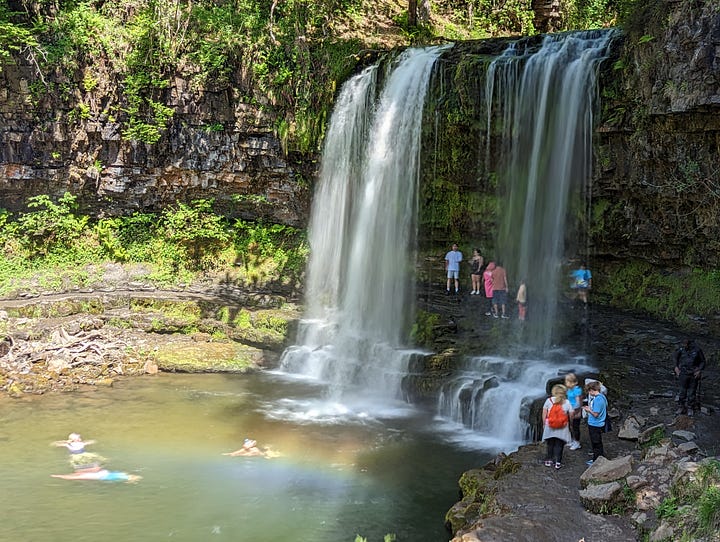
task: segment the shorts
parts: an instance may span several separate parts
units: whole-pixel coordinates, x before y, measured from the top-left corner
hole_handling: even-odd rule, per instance
[[[493,304],[502,305],[507,304],[507,290],[493,290]]]
[[[447,273],[447,278],[450,279],[459,279],[459,271],[455,270],[455,271],[448,270]]]

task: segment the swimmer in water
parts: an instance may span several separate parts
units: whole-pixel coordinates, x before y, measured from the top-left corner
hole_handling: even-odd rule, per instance
[[[122,481],[130,483],[136,482],[143,477],[140,476],[117,471],[111,471],[99,467],[94,469],[83,469],[70,474],[60,474],[50,475],[53,477],[68,480],[86,480],[109,481]]]
[[[247,457],[260,456],[267,458],[279,457],[282,454],[269,449],[270,448],[261,449],[257,447],[257,442],[253,439],[246,438],[241,448],[233,452],[223,453],[223,455],[234,456],[243,456]]]
[[[83,441],[81,435],[76,433],[71,433],[66,441],[56,441],[50,444],[55,446],[67,448],[70,453],[69,459],[72,467],[77,471],[98,468],[105,460],[105,458],[97,454],[86,451],[85,446],[96,443],[94,440]]]
[[[67,440],[61,441],[56,441],[51,444],[59,447],[66,447],[71,454],[78,454],[85,453],[85,446],[90,445],[96,442],[93,440],[83,441],[81,435],[77,433],[72,433],[68,435]]]

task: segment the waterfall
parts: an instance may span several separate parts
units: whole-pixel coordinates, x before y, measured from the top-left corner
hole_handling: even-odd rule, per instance
[[[497,356],[479,356],[468,358],[450,380],[443,384],[438,400],[438,411],[441,418],[478,433],[484,448],[506,451],[516,448],[530,438],[530,425],[528,421],[533,401],[545,393],[545,382],[567,372],[585,373],[593,371],[581,358],[571,358],[551,365],[547,359],[510,359]],[[553,354],[563,360],[564,353],[558,351]]]
[[[532,50],[515,42],[490,64],[486,81],[487,127],[497,126],[498,134],[488,134],[488,149],[485,155],[490,156],[490,141],[499,138],[494,154],[500,157],[497,166],[501,208],[498,218],[497,257],[504,262],[515,288],[522,279],[527,280],[532,316],[527,339],[537,346],[547,348],[552,342],[552,332],[561,287],[566,288],[569,280],[562,276],[563,258],[582,245],[581,240],[567,239],[566,232],[567,215],[572,212],[569,202],[585,191],[591,175],[593,118],[596,102],[596,74],[599,63],[606,57],[612,31],[594,31],[545,36],[540,48]]]
[[[531,49],[526,42],[514,42],[488,66],[485,91],[487,115],[486,173],[494,166],[498,176],[500,207],[495,258],[502,261],[511,279],[511,288],[517,288],[520,279],[528,283],[530,320],[523,326],[524,349],[542,359],[471,358],[457,375],[443,385],[438,401],[438,417],[474,431],[489,441],[484,446],[505,450],[513,449],[529,437],[528,415],[533,401],[543,396],[547,380],[569,371],[591,372],[592,368],[560,351],[550,350],[560,287],[568,287],[562,272],[562,261],[571,245],[566,238],[566,224],[571,201],[581,199],[591,175],[593,122],[596,94],[596,73],[599,63],[605,58],[612,31],[597,31],[545,36],[539,48]],[[492,165],[491,157],[498,157]]]
[[[407,49],[389,67],[378,100],[378,66],[367,68],[344,85],[336,104],[325,140],[319,182],[314,199],[310,227],[310,258],[306,292],[307,312],[299,327],[297,344],[282,354],[281,367],[284,371],[308,376],[328,384],[329,396],[336,399],[352,394],[396,398],[400,396],[401,382],[413,352],[403,348],[403,339],[414,310],[412,274],[414,255],[421,132],[425,97],[434,63],[445,47]]]

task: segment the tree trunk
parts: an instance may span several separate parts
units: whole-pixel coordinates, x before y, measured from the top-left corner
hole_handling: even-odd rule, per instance
[[[407,22],[409,28],[414,28],[417,26],[418,18],[418,9],[417,0],[408,0],[408,17]]]

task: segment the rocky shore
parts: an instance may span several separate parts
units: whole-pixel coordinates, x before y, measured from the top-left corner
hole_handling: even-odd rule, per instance
[[[86,386],[111,386],[115,379],[159,372],[244,372],[256,370],[276,362],[294,328],[300,313],[292,293],[244,289],[223,283],[221,277],[172,289],[160,289],[144,280],[142,273],[111,264],[105,269],[100,282],[73,291],[40,293],[34,288],[11,299],[0,299],[0,391],[14,397],[51,391],[73,391]]]
[[[582,430],[582,449],[574,451],[565,449],[563,469],[557,470],[544,467],[545,444],[537,442],[524,446],[508,456],[501,455],[488,465],[464,473],[459,482],[461,498],[448,512],[445,520],[454,542],[557,541],[591,541],[681,540],[685,531],[692,530],[693,512],[683,509],[677,496],[682,488],[698,483],[698,472],[715,468],[719,454],[720,416],[717,362],[720,343],[716,337],[694,335],[707,355],[708,365],[702,384],[702,411],[693,417],[676,414],[672,353],[686,334],[681,330],[639,315],[593,306],[580,314],[569,304],[562,308],[566,320],[577,324],[568,326],[567,344],[586,346],[589,357],[610,389],[609,398],[614,430],[603,437],[608,460],[599,459],[591,468],[586,464],[590,444],[585,425]],[[512,322],[482,321],[473,305],[477,300],[463,297],[437,306],[456,326],[453,332],[459,336],[486,335],[490,341],[500,325],[512,325]],[[715,531],[693,540],[719,540]],[[669,508],[668,516],[663,516],[663,507]]]

